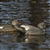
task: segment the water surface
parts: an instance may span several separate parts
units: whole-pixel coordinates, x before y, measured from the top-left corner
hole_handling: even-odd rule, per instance
[[[44,22],[44,20],[46,20],[49,15],[49,13],[48,12],[50,12],[49,10],[50,9],[49,6],[50,6],[50,3],[49,0],[46,0],[44,1],[44,0],[41,1],[41,0],[39,0],[37,1],[35,0],[34,2],[33,0],[30,1],[31,0],[23,1],[23,0],[21,1],[20,0],[15,2],[14,1],[10,1],[10,2],[0,2],[0,23],[7,23],[7,24],[10,24],[12,19],[17,19],[17,20],[20,20],[23,21],[23,24],[30,24],[35,26],[37,26],[39,22],[40,23],[40,22]],[[0,50],[50,50],[50,27],[49,28],[46,28],[47,31],[46,31],[46,35],[42,35],[42,36],[21,36],[19,37],[19,36],[13,36],[9,34],[5,34],[5,35],[0,35]],[[28,39],[28,42],[25,41],[25,39]],[[7,19],[5,20],[5,18]],[[48,3],[46,4],[46,3]],[[48,30],[49,30],[49,31]],[[18,37],[18,38],[17,38]]]

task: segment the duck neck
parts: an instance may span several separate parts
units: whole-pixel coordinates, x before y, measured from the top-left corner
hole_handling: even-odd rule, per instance
[[[45,32],[45,28],[38,28],[41,30]]]
[[[21,32],[25,33],[26,32],[24,28],[23,30],[23,28],[19,26],[15,26],[16,29]]]

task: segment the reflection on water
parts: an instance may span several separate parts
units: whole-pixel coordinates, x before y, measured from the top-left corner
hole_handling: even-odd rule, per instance
[[[30,22],[31,21],[33,25],[38,26],[36,25],[40,22],[43,22],[44,20],[45,19],[49,16],[48,11],[50,10],[49,6],[50,6],[48,2],[50,2],[49,0],[37,0],[39,1],[35,0],[31,0],[33,1],[30,1],[30,4],[29,2],[31,9],[32,18],[30,18]]]
[[[28,36],[24,37],[29,40],[28,41],[27,43],[35,43],[40,44],[45,41],[45,35],[41,36]]]
[[[42,35],[42,36],[26,36],[25,39],[27,38],[29,41],[28,41],[27,44],[25,40],[24,41],[21,40],[20,42],[17,41],[17,42],[15,41],[15,42],[11,41],[11,38],[13,38],[10,36],[8,37],[8,35],[5,35],[5,37],[7,37],[7,38],[5,38],[5,39],[7,39],[7,40],[5,40],[3,41],[2,42],[0,41],[0,47],[1,47],[1,50],[33,50],[33,49],[36,50],[37,49],[40,50],[42,48],[42,49],[46,49],[46,48],[49,49],[50,48],[50,40],[49,39],[50,39],[50,36],[45,36],[45,35]],[[10,41],[8,41],[8,38]],[[23,39],[24,37],[22,38]],[[1,38],[4,39],[4,38]],[[3,37],[3,36],[2,37]],[[18,37],[19,38],[19,37]],[[19,40],[19,39],[18,40]]]
[[[46,19],[48,17],[49,13],[48,12],[50,8],[49,8],[50,4],[49,4],[49,0],[39,0],[37,1],[37,0],[30,0],[31,1],[27,0],[27,1],[24,1],[24,0],[19,0],[18,1],[16,0],[16,2],[12,1],[11,2],[0,2],[0,22],[5,23],[5,21],[6,21],[6,23],[10,23],[10,21],[11,19],[18,19],[19,20],[25,21],[23,22],[24,24],[30,24],[31,21],[31,24],[33,24],[33,25],[37,26],[37,25],[39,22],[43,22],[45,18]],[[23,35],[22,36],[18,36],[13,34],[14,35],[6,34],[6,35],[3,35],[2,36],[0,35],[0,50],[49,50],[50,47],[50,35],[43,35],[43,36],[23,36]],[[6,20],[1,20],[6,18]],[[50,32],[45,33],[48,34],[49,33],[50,34]],[[7,20],[8,18],[9,20]],[[46,3],[48,3],[46,4]],[[29,1],[29,2],[28,1]]]

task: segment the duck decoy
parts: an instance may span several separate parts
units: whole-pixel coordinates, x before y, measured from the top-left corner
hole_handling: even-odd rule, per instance
[[[30,25],[22,25],[20,21],[14,20],[13,19],[12,24],[17,30],[18,30],[25,33],[25,35],[41,35],[45,34],[45,29],[44,29],[46,26],[44,22],[39,23],[38,26],[39,27],[37,27]],[[24,29],[21,28],[26,28]]]

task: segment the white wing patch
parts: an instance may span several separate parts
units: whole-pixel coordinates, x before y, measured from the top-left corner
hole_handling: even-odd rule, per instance
[[[20,26],[25,28],[25,30],[29,30],[30,28],[29,27],[25,25],[22,25]]]

